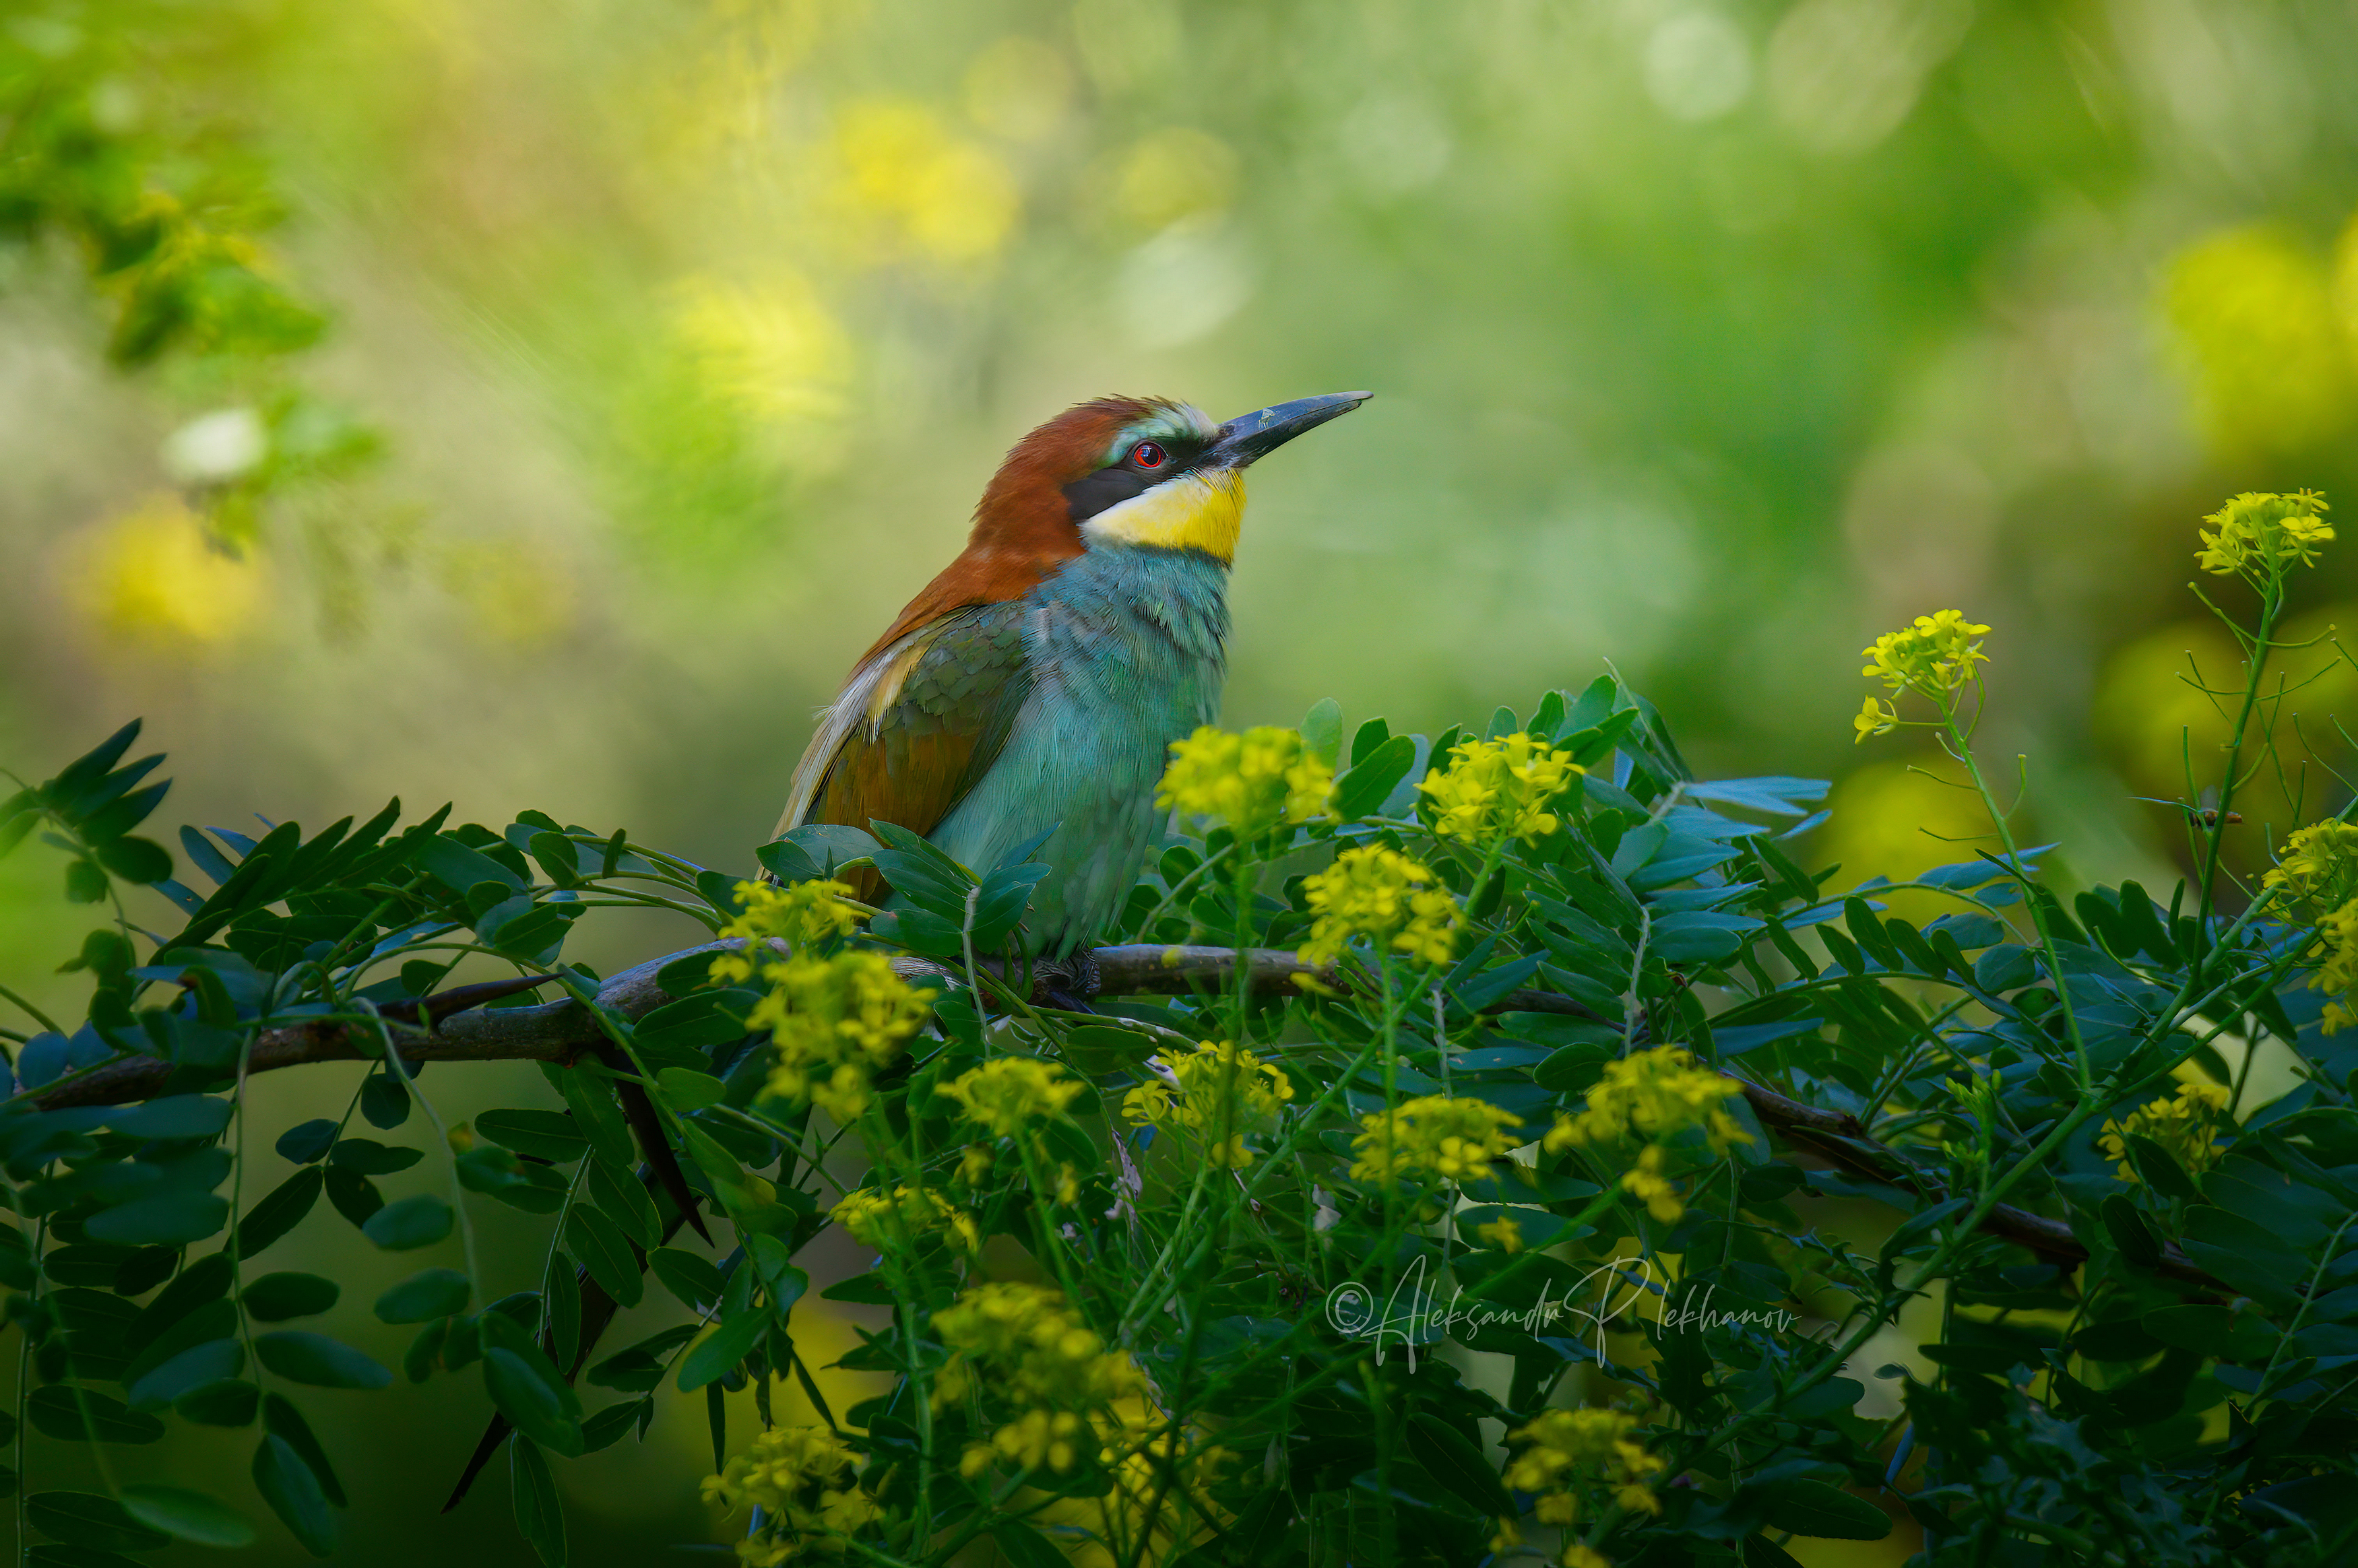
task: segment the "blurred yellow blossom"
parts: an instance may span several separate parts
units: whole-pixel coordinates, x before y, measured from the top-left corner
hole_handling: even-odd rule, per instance
[[[1741,1083],[1696,1064],[1686,1049],[1664,1044],[1607,1064],[1600,1079],[1589,1091],[1585,1110],[1577,1118],[1563,1114],[1543,1141],[1548,1152],[1595,1141],[1632,1136],[1662,1141],[1691,1126],[1703,1128],[1714,1152],[1724,1152],[1730,1144],[1751,1141],[1721,1106],[1726,1098],[1742,1094]]]
[[[1171,127],[1152,134],[1132,146],[1119,160],[1113,192],[1115,210],[1142,230],[1161,230],[1184,220],[1217,215],[1232,201],[1238,176],[1236,152],[1217,138],[1193,127]]]
[[[906,253],[942,265],[974,264],[995,254],[1014,226],[1019,208],[1018,190],[1006,167],[990,153],[951,134],[933,110],[903,99],[870,99],[852,103],[840,114],[836,126],[835,149],[839,173],[833,197],[842,238],[867,259],[889,262]]]
[[[2216,1120],[2230,1100],[2226,1087],[2208,1081],[2184,1080],[2174,1097],[2158,1098],[2134,1110],[2122,1121],[2107,1120],[2097,1141],[2106,1156],[2118,1162],[2117,1173],[2124,1182],[2136,1183],[2140,1178],[2127,1158],[2125,1136],[2141,1135],[2162,1146],[2188,1173],[2198,1175],[2216,1162],[2220,1153],[2214,1142]]]
[[[2330,509],[2320,494],[2305,490],[2291,493],[2244,492],[2230,499],[2220,511],[2202,519],[2213,526],[2197,531],[2204,547],[2198,554],[2198,565],[2214,574],[2243,574],[2256,579],[2281,573],[2293,564],[2313,568],[2320,546],[2334,539],[2334,530],[2320,515]]]
[[[889,959],[878,952],[850,951],[826,957],[800,954],[765,967],[762,975],[771,988],[747,1017],[750,1029],[770,1032],[778,1051],[764,1093],[790,1101],[808,1100],[843,1124],[854,1120],[871,1103],[870,1077],[900,1054],[903,1043],[922,1023],[936,992],[914,990],[893,972]]]
[[[1051,45],[1032,38],[1013,36],[999,38],[981,51],[969,65],[963,79],[967,114],[984,129],[1014,142],[1043,142],[1061,127],[1069,110],[1073,88],[1072,69],[1063,54]]]
[[[1618,1184],[1642,1202],[1655,1219],[1666,1224],[1675,1223],[1683,1216],[1683,1206],[1675,1184],[1663,1173],[1664,1160],[1661,1147],[1650,1144],[1640,1152],[1637,1166],[1625,1173]]]
[[[1454,955],[1462,916],[1453,897],[1433,885],[1434,875],[1427,867],[1393,849],[1375,845],[1343,850],[1330,868],[1305,879],[1303,891],[1314,918],[1309,939],[1298,952],[1303,963],[1323,965],[1337,959],[1353,939],[1361,937],[1409,956],[1412,962],[1428,966],[1447,963]]]
[[[1172,760],[1156,792],[1157,807],[1218,821],[1241,838],[1256,838],[1282,824],[1303,823],[1326,815],[1334,780],[1326,763],[1305,747],[1297,730],[1260,726],[1237,735],[1206,725],[1171,746]]]
[[[972,1217],[946,1200],[936,1190],[899,1185],[888,1189],[862,1188],[847,1195],[829,1212],[829,1217],[863,1245],[882,1250],[894,1245],[905,1245],[914,1238],[946,1227],[957,1235],[969,1252],[979,1250],[982,1239]]]
[[[1026,1283],[994,1281],[973,1287],[933,1319],[933,1331],[952,1355],[935,1381],[934,1404],[939,1410],[978,1395],[1022,1411],[997,1427],[989,1444],[969,1447],[960,1467],[971,1476],[1002,1455],[1021,1467],[1069,1471],[1085,1451],[1096,1452],[1099,1433],[1088,1417],[1145,1390],[1145,1381],[1130,1356],[1107,1347],[1055,1290]]]
[[[1255,1155],[1244,1143],[1244,1135],[1271,1129],[1285,1103],[1293,1098],[1293,1086],[1284,1073],[1231,1042],[1200,1043],[1192,1053],[1168,1062],[1175,1085],[1154,1077],[1130,1091],[1123,1102],[1124,1115],[1133,1123],[1186,1130],[1204,1141],[1204,1157],[1216,1166],[1239,1168],[1250,1164]]]
[[[1498,741],[1472,740],[1452,746],[1448,769],[1430,771],[1418,787],[1430,800],[1436,833],[1480,847],[1509,835],[1530,844],[1555,831],[1560,819],[1545,808],[1584,773],[1567,752],[1551,749],[1546,742],[1520,731]]]
[[[741,1561],[750,1568],[768,1568],[814,1550],[833,1557],[841,1548],[825,1538],[851,1536],[882,1518],[882,1509],[859,1485],[859,1472],[864,1457],[830,1429],[808,1426],[773,1426],[758,1433],[751,1448],[730,1458],[719,1474],[708,1476],[702,1484],[703,1498],[733,1513],[749,1507],[762,1509],[761,1529],[738,1545]]]
[[[180,653],[226,643],[253,622],[264,604],[267,584],[259,563],[230,554],[212,541],[200,519],[175,495],[157,494],[76,540],[67,562],[69,595],[92,627],[111,642],[157,654]]]
[[[1496,1219],[1476,1227],[1476,1234],[1478,1238],[1509,1254],[1522,1250],[1523,1239],[1520,1222],[1511,1215],[1502,1215]]]
[[[1595,1409],[1550,1409],[1507,1436],[1510,1444],[1519,1445],[1503,1475],[1508,1487],[1536,1495],[1534,1511],[1541,1523],[1565,1527],[1577,1519],[1576,1488],[1594,1485],[1611,1488],[1613,1502],[1627,1512],[1659,1514],[1661,1508],[1648,1481],[1665,1465],[1630,1435],[1639,1422],[1627,1412]]]
[[[2214,445],[2224,453],[2297,452],[2315,447],[2348,427],[2358,389],[2350,341],[2335,308],[2325,262],[2299,234],[2265,224],[2216,232],[2188,246],[2169,262],[2164,293],[2165,310],[2191,362],[2200,409]]]
[[[792,421],[827,418],[838,414],[851,354],[842,328],[806,280],[793,273],[773,272],[754,283],[735,283],[707,276],[690,277],[675,287],[669,325],[676,343],[687,361],[698,386],[728,405],[758,418]]]
[[[1387,1183],[1422,1176],[1456,1183],[1487,1176],[1491,1161],[1502,1156],[1518,1142],[1507,1131],[1521,1125],[1521,1119],[1483,1099],[1432,1096],[1409,1100],[1388,1112],[1378,1112],[1361,1118],[1362,1131],[1353,1137],[1351,1176],[1356,1180]]]
[[[1910,690],[1939,701],[1978,677],[1975,664],[1987,661],[1977,640],[1992,629],[1987,625],[1970,622],[1956,610],[1943,610],[1928,616],[1918,616],[1911,625],[1883,635],[1861,653],[1869,659],[1861,675],[1879,679],[1892,691]]]
[[[2320,917],[2317,924],[2319,941],[2307,957],[2323,959],[2320,967],[2309,984],[2332,996],[2320,1016],[2322,1032],[2330,1036],[2357,1022],[2349,1004],[2353,990],[2358,990],[2358,900],[2354,900]]]
[[[709,967],[712,979],[722,984],[747,984],[778,958],[761,945],[773,938],[784,942],[790,950],[852,934],[858,916],[843,901],[853,893],[849,886],[836,881],[811,881],[787,886],[742,881],[733,889],[741,905],[735,918],[719,932],[719,940],[742,942],[741,949],[718,955]]]
[[[1059,1116],[1087,1086],[1067,1076],[1060,1065],[1032,1056],[1009,1056],[992,1059],[942,1086],[940,1092],[962,1105],[964,1119],[980,1126],[995,1136],[1014,1136],[1029,1119]]]

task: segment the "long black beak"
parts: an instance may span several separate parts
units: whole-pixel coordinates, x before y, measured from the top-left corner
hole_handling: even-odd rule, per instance
[[[1358,391],[1314,396],[1270,406],[1229,420],[1221,428],[1217,437],[1199,460],[1206,465],[1241,469],[1303,433],[1354,409],[1371,397],[1372,392]]]

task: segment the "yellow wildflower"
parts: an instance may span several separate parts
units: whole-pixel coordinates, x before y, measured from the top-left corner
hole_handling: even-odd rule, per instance
[[[977,1144],[967,1146],[962,1152],[956,1177],[957,1181],[968,1185],[978,1184],[988,1176],[994,1163],[993,1152],[988,1145]]]
[[[1490,1162],[1505,1154],[1515,1143],[1506,1130],[1521,1125],[1521,1119],[1481,1099],[1431,1096],[1407,1101],[1392,1110],[1362,1117],[1363,1131],[1354,1137],[1352,1178],[1382,1183],[1424,1176],[1460,1183],[1487,1175]]]
[[[847,1195],[830,1210],[828,1215],[861,1244],[882,1250],[945,1227],[956,1234],[970,1253],[980,1249],[980,1234],[972,1217],[956,1207],[933,1190],[899,1185],[888,1189],[862,1188]]]
[[[1205,1157],[1216,1167],[1242,1168],[1255,1158],[1243,1136],[1272,1128],[1283,1105],[1293,1098],[1293,1086],[1284,1073],[1231,1042],[1206,1043],[1168,1064],[1177,1086],[1154,1078],[1130,1091],[1123,1100],[1123,1114],[1131,1123],[1185,1130],[1205,1141]]]
[[[2116,1172],[2122,1181],[2136,1184],[2139,1179],[2134,1167],[2127,1162],[2126,1135],[2141,1135],[2159,1144],[2188,1173],[2198,1174],[2214,1165],[2222,1153],[2215,1142],[2215,1119],[2229,1105],[2229,1091],[2223,1086],[2204,1081],[2183,1080],[2173,1098],[2158,1098],[2132,1111],[2124,1121],[2106,1120],[2097,1142],[2107,1157],[2118,1162]]]
[[[2220,511],[2203,519],[2213,527],[2198,530],[2204,547],[2198,554],[2198,563],[2205,571],[2257,578],[2279,574],[2291,565],[2314,566],[2320,546],[2335,538],[2335,531],[2320,516],[2329,508],[2320,494],[2305,490],[2290,494],[2245,492],[2230,499]]]
[[[2324,959],[2320,968],[2309,980],[2310,987],[2334,994],[2321,1014],[2321,1031],[2330,1036],[2353,1024],[2353,1016],[2348,1003],[2352,991],[2358,987],[2358,900],[2354,900],[2318,921],[2319,943],[2309,956]]]
[[[1533,1509],[1541,1522],[1561,1526],[1572,1524],[1578,1515],[1575,1488],[1592,1484],[1613,1488],[1614,1501],[1626,1511],[1659,1514],[1661,1509],[1647,1480],[1664,1467],[1664,1462],[1630,1437],[1638,1419],[1625,1412],[1595,1409],[1550,1409],[1508,1436],[1510,1444],[1521,1444],[1503,1475],[1509,1487],[1539,1495]]]
[[[1023,1467],[1068,1471],[1084,1452],[1095,1452],[1099,1435],[1088,1416],[1145,1390],[1144,1379],[1129,1356],[1109,1349],[1055,1290],[1028,1284],[992,1281],[971,1289],[934,1318],[934,1331],[952,1354],[936,1380],[933,1403],[944,1409],[980,1392],[1022,1411],[997,1428],[986,1450],[968,1449],[960,1467],[972,1476],[1001,1455]]]
[[[875,952],[849,951],[825,958],[800,953],[764,969],[771,989],[748,1014],[749,1028],[771,1033],[778,1053],[764,1091],[772,1098],[811,1101],[843,1124],[854,1120],[869,1105],[871,1075],[900,1055],[903,1043],[921,1025],[936,992],[914,990],[894,973],[888,958]]]
[[[1305,747],[1297,730],[1259,726],[1239,735],[1206,726],[1171,746],[1172,761],[1158,787],[1156,804],[1161,808],[1218,820],[1241,839],[1260,837],[1282,824],[1303,823],[1326,816],[1334,781],[1326,763]]]
[[[1452,746],[1448,769],[1430,771],[1418,788],[1430,798],[1436,833],[1480,847],[1509,835],[1530,844],[1557,830],[1560,819],[1545,808],[1584,772],[1564,751],[1551,750],[1545,742],[1520,731],[1498,741],[1472,740]]]
[[[1564,1544],[1560,1556],[1560,1568],[1612,1568],[1611,1561],[1585,1544],[1574,1542]],[[1659,1504],[1650,1511],[1659,1511]]]
[[[1413,963],[1429,966],[1444,964],[1452,958],[1462,918],[1454,898],[1433,885],[1434,874],[1425,866],[1395,850],[1376,845],[1345,849],[1329,868],[1304,880],[1303,892],[1314,917],[1309,939],[1298,954],[1303,962],[1320,966],[1336,960],[1353,939],[1362,937],[1408,955]]]
[[[2265,874],[2264,887],[2284,890],[2287,900],[2302,902],[2326,909],[2338,908],[2358,894],[2358,824],[2330,817],[2295,831],[2287,841],[2278,865]]]
[[[1749,1137],[1721,1107],[1722,1100],[1742,1093],[1741,1083],[1697,1065],[1684,1048],[1665,1044],[1609,1063],[1587,1097],[1586,1108],[1578,1117],[1562,1116],[1543,1141],[1548,1152],[1574,1145],[1635,1135],[1652,1140],[1665,1140],[1689,1126],[1702,1126],[1714,1152],[1724,1152],[1731,1143],[1750,1141]]]
[[[1990,632],[1990,626],[1970,622],[1956,610],[1942,610],[1930,616],[1917,616],[1912,625],[1883,635],[1862,652],[1871,662],[1862,669],[1862,675],[1879,678],[1891,691],[1910,690],[1938,700],[1977,678],[1974,664],[1987,661],[1976,639]]]
[[[1871,735],[1879,736],[1892,732],[1899,721],[1896,708],[1870,696],[1864,699],[1861,712],[1854,718],[1855,743],[1860,743]]]
[[[1661,1173],[1664,1162],[1660,1145],[1650,1145],[1639,1154],[1638,1166],[1624,1173],[1618,1185],[1643,1202],[1653,1217],[1665,1224],[1673,1224],[1683,1216],[1683,1206],[1676,1186]]]
[[[852,890],[841,881],[813,881],[783,887],[764,882],[742,881],[734,888],[742,906],[733,921],[720,930],[719,938],[741,942],[740,950],[719,954],[711,961],[710,975],[715,983],[746,984],[776,961],[763,945],[772,938],[783,940],[790,949],[849,935],[856,926],[857,914],[840,900],[850,896]]]
[[[1521,1229],[1516,1218],[1510,1215],[1503,1215],[1495,1220],[1477,1227],[1475,1233],[1478,1238],[1510,1255],[1521,1251],[1523,1244]]]
[[[790,1561],[805,1545],[832,1553],[841,1549],[825,1539],[849,1537],[882,1518],[882,1509],[859,1486],[860,1455],[833,1431],[811,1426],[776,1426],[759,1433],[750,1449],[732,1457],[719,1475],[708,1476],[701,1487],[704,1499],[734,1511],[752,1506],[763,1510],[762,1529],[740,1545],[741,1562],[763,1568]]]
[[[1033,1056],[1010,1056],[990,1060],[941,1087],[941,1092],[964,1106],[964,1119],[978,1124],[995,1136],[1013,1136],[1029,1119],[1058,1116],[1087,1087],[1082,1082],[1066,1077],[1060,1065]]]

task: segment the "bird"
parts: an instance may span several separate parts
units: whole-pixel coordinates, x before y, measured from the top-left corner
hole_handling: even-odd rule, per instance
[[[806,824],[868,828],[878,819],[919,835],[979,877],[1045,833],[1031,859],[1050,868],[1035,891],[1023,938],[1029,956],[1055,965],[1081,956],[1125,903],[1158,828],[1154,795],[1172,745],[1217,717],[1230,624],[1226,595],[1245,510],[1244,470],[1293,438],[1357,407],[1373,395],[1359,390],[1287,401],[1217,424],[1193,406],[1163,397],[1107,396],[1075,405],[1017,441],[983,491],[964,550],[917,594],[857,662],[799,760],[773,839]],[[876,903],[882,881],[861,867],[854,893]]]

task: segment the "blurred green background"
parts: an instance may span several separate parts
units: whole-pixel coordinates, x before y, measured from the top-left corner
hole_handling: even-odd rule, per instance
[[[127,371],[107,360],[122,301],[67,225],[7,219],[0,274],[0,762],[38,779],[136,714],[180,781],[164,821],[323,820],[401,797],[497,825],[527,806],[741,869],[773,821],[810,720],[857,653],[958,546],[974,497],[1009,442],[1069,401],[1111,391],[1172,394],[1221,416],[1304,394],[1367,386],[1377,401],[1260,468],[1237,575],[1228,723],[1291,722],[1319,697],[1427,731],[1617,666],[1660,704],[1699,769],[1841,778],[1818,854],[1864,874],[1956,858],[1920,835],[1955,799],[1904,770],[1906,737],[1852,747],[1859,646],[1909,615],[1952,605],[1992,624],[1990,747],[2031,754],[2038,824],[2085,877],[2169,879],[2177,793],[2181,728],[2201,750],[2220,722],[2171,673],[2182,649],[2223,672],[2234,659],[2187,592],[2197,518],[2234,490],[2316,487],[2342,501],[2358,461],[2358,15],[2346,1],[1465,0],[1465,4],[708,0],[243,0],[0,4],[8,76],[67,81],[90,136],[130,148],[147,185],[255,220],[240,261],[326,316],[317,344],[290,354],[194,351]],[[447,1384],[419,1398],[319,1397],[357,1503],[350,1562],[518,1560],[498,1484],[442,1523],[429,1510],[472,1433],[439,1422],[477,1401]],[[655,1440],[567,1472],[586,1562],[633,1562],[708,1528],[688,1490],[703,1433],[685,1409]],[[86,914],[59,901],[55,857],[33,845],[0,865],[0,974],[64,1008]],[[373,461],[271,465],[300,445],[289,386],[376,440]],[[534,1074],[440,1072],[428,1083],[455,1114],[545,1098]],[[609,968],[693,932],[615,925],[577,955]],[[2346,546],[2302,587],[2317,631],[2358,588]],[[290,1119],[339,1108],[349,1083],[268,1085]],[[2316,714],[2358,686],[2344,675],[2301,699]],[[302,1245],[365,1249],[315,1219]]]

